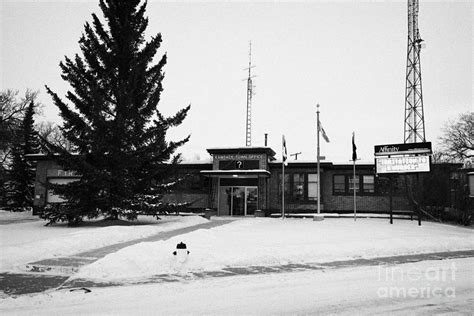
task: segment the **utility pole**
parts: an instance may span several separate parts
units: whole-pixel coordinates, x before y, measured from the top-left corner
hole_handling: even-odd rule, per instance
[[[423,102],[421,69],[420,54],[421,49],[424,45],[419,33],[418,24],[419,0],[408,0],[408,34],[407,57],[406,80],[405,103],[404,138],[404,143],[410,143],[425,142],[425,128]]]

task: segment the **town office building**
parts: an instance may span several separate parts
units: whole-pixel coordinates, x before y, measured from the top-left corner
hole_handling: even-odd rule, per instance
[[[261,210],[268,214],[281,212],[282,170],[282,162],[275,159],[275,153],[270,147],[240,147],[238,148],[221,148],[207,149],[212,158],[211,162],[181,163],[175,172],[177,176],[188,175],[185,181],[174,192],[163,197],[166,202],[192,202],[190,210],[200,212],[206,209],[216,210],[218,216],[253,216],[256,210]],[[290,213],[315,213],[317,209],[317,162],[291,161],[285,168],[285,209]],[[320,165],[321,175],[321,209],[325,212],[347,213],[353,211],[353,164],[335,164],[323,161]],[[374,164],[357,164],[355,183],[358,212],[367,212],[388,213],[389,203],[387,179],[375,175]],[[64,201],[49,188],[50,184],[60,184],[76,180],[79,176],[62,168],[48,155],[33,155],[29,158],[37,161],[34,206],[41,207],[49,203],[56,203]],[[401,190],[396,190],[393,200],[394,210],[409,210],[409,205]]]

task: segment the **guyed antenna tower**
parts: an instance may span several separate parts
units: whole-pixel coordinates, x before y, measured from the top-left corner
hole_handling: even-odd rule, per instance
[[[255,93],[254,93],[253,89],[255,86],[253,85],[253,81],[252,79],[256,77],[251,74],[251,69],[255,67],[255,65],[252,65],[252,59],[251,61],[252,53],[252,44],[253,43],[249,42],[249,63],[248,67],[243,70],[248,70],[248,78],[243,80],[247,80],[247,99],[246,122],[246,146],[249,147],[251,146],[251,136],[252,114],[252,98]]]
[[[419,33],[418,24],[419,0],[408,0],[408,34],[407,57],[406,80],[405,103],[404,138],[404,143],[410,143],[425,142],[425,126],[423,105],[422,84],[421,70],[420,53],[421,49],[424,45]]]

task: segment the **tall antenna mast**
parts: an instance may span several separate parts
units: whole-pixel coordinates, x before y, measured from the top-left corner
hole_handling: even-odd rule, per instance
[[[249,44],[249,67],[244,70],[248,70],[247,87],[247,103],[246,124],[246,146],[249,147],[251,146],[251,113],[252,97],[254,94],[253,90],[254,86],[252,80],[255,76],[251,76],[251,69],[255,67],[252,63],[251,58],[251,51],[252,45],[250,41]]]
[[[408,0],[408,37],[407,58],[406,81],[405,104],[404,140],[404,143],[408,143],[425,142],[425,128],[423,104],[421,71],[420,54],[423,40],[420,37],[418,26],[419,0]]]

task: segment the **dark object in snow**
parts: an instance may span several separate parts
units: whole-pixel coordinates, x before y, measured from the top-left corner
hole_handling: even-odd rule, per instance
[[[70,290],[70,292],[75,291],[84,291],[84,293],[90,293],[91,291],[90,289],[83,287],[81,288],[75,288]]]
[[[179,242],[181,243],[177,244],[176,248],[177,250],[173,252],[173,256],[174,254],[175,256],[179,253],[177,252],[186,252],[184,253],[188,254],[191,252],[187,251],[187,246],[183,242]]]
[[[186,244],[183,243],[183,242],[179,242],[181,243],[177,244],[177,249],[186,249],[187,248]]]

